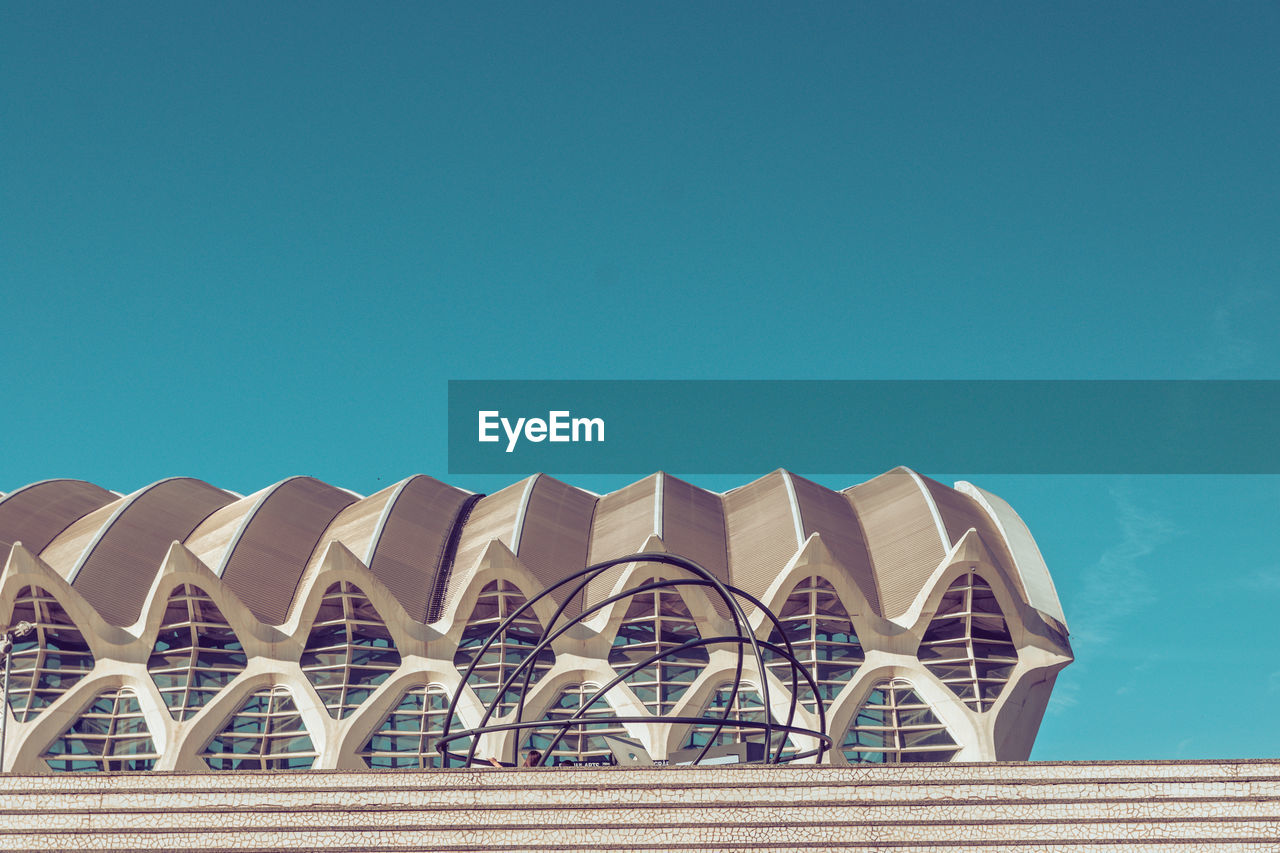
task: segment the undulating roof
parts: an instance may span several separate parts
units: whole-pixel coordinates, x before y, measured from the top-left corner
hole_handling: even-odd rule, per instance
[[[292,477],[244,498],[189,477],[166,479],[124,497],[83,481],[53,480],[17,489],[0,499],[0,556],[18,541],[71,584],[108,623],[126,627],[136,621],[171,543],[179,542],[226,584],[264,624],[286,621],[302,576],[315,568],[331,543],[341,543],[379,579],[415,620],[432,621],[447,612],[482,555],[497,540],[546,587],[590,564],[654,547],[694,559],[720,578],[760,597],[815,534],[880,617],[901,617],[950,550],[972,529],[1027,603],[1059,623],[1066,623],[1046,568],[1025,526],[1006,502],[965,482],[952,489],[904,467],[838,492],[781,469],[721,495],[660,472],[601,497],[540,473],[485,497],[418,474],[366,498],[309,477]],[[621,569],[584,590],[587,603],[606,598]],[[570,615],[582,605],[571,601]]]

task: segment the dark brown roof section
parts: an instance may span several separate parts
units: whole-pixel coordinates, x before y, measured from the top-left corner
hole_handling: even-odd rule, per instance
[[[439,571],[449,568],[444,565],[448,545],[455,526],[460,523],[462,509],[473,495],[424,475],[418,475],[405,482],[387,509],[383,523],[372,546],[372,556],[366,560],[372,571],[388,588],[415,620],[425,621],[433,585]]]
[[[816,532],[835,560],[842,565],[876,612],[879,610],[879,592],[861,524],[849,501],[840,493],[798,476],[791,475],[805,539]]]
[[[517,530],[518,546],[514,549],[517,556],[545,589],[586,566],[593,516],[598,501],[595,495],[544,475],[539,474],[529,495]],[[571,618],[581,611],[581,596],[564,611]]]
[[[723,498],[727,531],[730,575],[734,585],[757,597],[761,597],[803,543],[798,541],[796,521],[789,493],[786,473],[780,469],[750,483],[726,493]]]
[[[352,494],[310,477],[296,477],[281,482],[262,498],[244,523],[226,558],[222,578],[258,619],[267,624],[282,624],[287,617],[297,584],[321,536],[337,514],[357,499]]]
[[[904,468],[898,468],[843,492],[859,517],[879,590],[882,615],[890,619],[902,614],[910,605],[927,579],[945,556],[944,544],[933,514],[931,500],[914,473]]]
[[[985,510],[969,496],[927,477],[920,475],[933,498],[946,529],[952,545],[959,541],[970,528],[975,529],[995,561],[1000,564],[1022,598],[1026,600],[1027,596],[1021,578],[1006,542]]]
[[[0,499],[0,541],[11,543],[20,540],[28,551],[34,554],[40,554],[56,536],[78,519],[118,499],[118,495],[91,483],[78,480],[60,479],[36,483],[16,490]]]
[[[233,495],[202,481],[189,478],[175,478],[158,482],[130,496],[114,512],[82,555],[71,577],[72,584],[107,622],[116,625],[130,625],[138,619],[147,594],[171,544],[184,539],[208,515],[235,499]]]

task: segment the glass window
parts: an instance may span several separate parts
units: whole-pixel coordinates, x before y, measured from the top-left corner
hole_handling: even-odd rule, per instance
[[[491,646],[467,680],[486,707],[495,701],[499,687],[527,657],[543,631],[541,624],[530,608],[514,621]],[[479,649],[503,621],[528,601],[514,584],[503,580],[491,582],[481,591],[454,658],[454,663],[461,674],[474,659]],[[494,716],[502,716],[513,710],[517,704],[524,677],[523,673],[495,705]],[[535,684],[554,664],[554,653],[548,648],[542,651],[530,667],[530,685]]]
[[[24,620],[34,624],[37,629],[14,641],[11,666],[9,704],[18,722],[27,722],[56,700],[93,668],[94,658],[84,637],[55,598],[44,590],[36,587],[26,587],[19,592],[8,624],[14,625]]]
[[[204,752],[204,758],[213,770],[301,769],[310,767],[317,754],[289,690],[281,685],[262,689],[250,696],[221,732],[210,741]]]
[[[781,632],[775,628],[769,639],[772,644],[785,647],[784,636],[791,642],[793,652],[802,663],[806,664],[817,682],[821,700],[828,704],[852,678],[865,656],[853,625],[832,584],[822,576],[812,576],[797,583],[783,605],[780,614]],[[776,657],[767,665],[783,684],[789,687],[792,676],[790,664]],[[816,711],[814,696],[801,677],[797,675],[801,703],[810,711]],[[842,661],[842,666],[813,666],[820,661]]]
[[[658,715],[669,714],[693,681],[709,661],[709,655],[705,647],[692,647],[675,652],[680,645],[701,636],[682,596],[673,587],[639,593],[630,598],[628,610],[615,638],[609,659],[611,665],[620,674],[632,666],[660,652],[668,655],[628,676],[626,682],[649,711]],[[654,582],[651,577],[644,584]]]
[[[152,653],[148,661],[148,670],[172,716],[179,721],[192,717],[211,700],[221,688],[234,679],[247,665],[247,657],[238,639],[218,607],[204,591],[188,584],[176,587],[168,600]]]
[[[435,749],[434,738],[441,733],[450,698],[442,688],[432,685],[409,689],[360,751],[360,756],[370,768],[413,768],[417,769],[442,767],[441,757]],[[452,752],[465,751],[469,745],[466,741],[454,741],[449,745]],[[454,730],[458,728],[456,716]]]
[[[579,762],[592,759],[611,758],[613,752],[601,735],[614,735],[625,738],[630,738],[622,724],[611,721],[617,714],[601,695],[580,717],[588,719],[605,718],[599,722],[573,725],[567,729],[549,758],[544,761],[545,766],[568,760]],[[554,722],[571,718],[598,689],[600,685],[585,683],[566,687],[543,715],[543,719]],[[536,749],[545,754],[552,741],[559,732],[559,728],[530,729],[521,751]]]
[[[369,695],[399,667],[401,658],[383,621],[364,594],[351,583],[343,582],[330,586],[323,597],[300,661],[303,672],[315,688],[331,715],[342,719],[352,714]]]
[[[135,693],[131,688],[123,688],[101,694],[42,756],[50,768],[57,772],[118,771],[124,770],[139,771],[152,769],[159,756]]]
[[[941,605],[926,631],[917,655],[929,670],[975,711],[982,712],[991,708],[1011,674],[1018,655],[991,586],[972,570],[957,578],[944,594]]]
[[[849,763],[896,763],[922,761],[949,761],[959,749],[945,726],[905,679],[893,679],[876,685],[858,712],[842,743],[842,751]]]

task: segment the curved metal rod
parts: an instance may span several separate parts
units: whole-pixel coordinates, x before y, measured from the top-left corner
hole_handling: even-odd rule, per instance
[[[495,698],[490,704],[481,723],[481,728],[488,722],[496,705],[506,693],[523,669],[525,676],[525,690],[521,690],[520,703],[522,707],[529,682],[538,658],[549,643],[591,614],[618,600],[652,590],[685,585],[708,586],[716,588],[723,598],[725,592],[748,599],[768,617],[778,631],[787,647],[791,673],[791,699],[786,726],[794,721],[795,708],[798,701],[798,686],[795,669],[797,665],[804,667],[794,656],[790,641],[777,618],[765,605],[753,596],[731,585],[722,584],[708,574],[700,578],[672,579],[647,583],[610,597],[577,616],[561,630],[548,634],[549,629],[544,632],[538,644],[534,646],[500,688]],[[463,679],[468,678],[483,654],[508,625],[544,595],[577,578],[588,575],[561,604],[552,620],[552,626],[576,595],[592,580],[609,567],[623,562],[643,562],[642,557],[668,557],[672,555],[648,554],[625,557],[592,567],[588,567],[531,599],[519,608],[493,632],[469,667]],[[741,681],[742,626],[737,617],[740,608],[736,606],[730,612],[734,617],[735,627],[738,631],[738,638],[726,637],[715,642],[735,642],[739,648],[734,687]],[[768,696],[767,670],[757,649],[757,661],[760,666],[762,701]],[[818,709],[823,728],[825,728],[825,711],[815,689],[815,705]],[[673,559],[653,560],[686,568],[684,558],[677,557]],[[727,722],[737,690],[734,689],[721,722]],[[781,763],[784,742],[780,742],[772,763]],[[479,744],[473,741],[467,757],[469,763],[474,760],[474,750]],[[453,719],[449,716],[444,734],[447,735]],[[520,722],[522,708],[518,707],[516,722]],[[723,726],[718,726],[711,739],[720,732]],[[457,695],[451,701],[451,709],[456,705]],[[710,742],[698,758],[704,757]],[[754,639],[754,632],[750,632],[747,639]],[[669,650],[663,656],[672,654],[675,650]],[[771,723],[772,711],[770,707],[769,716]],[[730,603],[737,604],[730,599]]]
[[[508,678],[500,687],[494,700],[490,702],[480,727],[467,729],[463,734],[492,730],[485,726],[500,701],[523,671],[525,679],[515,722],[521,723],[522,708],[530,679],[540,655],[550,643],[587,617],[617,601],[649,591],[678,586],[705,586],[714,588],[724,597],[725,592],[747,599],[765,614],[786,645],[785,653],[772,643],[762,643],[768,650],[785,658],[791,671],[791,700],[786,722],[782,727],[789,730],[793,722],[798,698],[797,667],[804,674],[809,687],[813,691],[821,729],[825,730],[825,712],[814,680],[800,661],[795,657],[792,645],[776,616],[758,599],[733,585],[721,584],[713,577],[682,578],[651,581],[610,597],[580,614],[558,631],[551,630],[571,601],[593,580],[610,567],[620,563],[643,562],[645,557],[671,557],[667,555],[650,554],[624,557],[582,570],[541,593],[518,608],[493,632],[467,670],[463,680],[469,677],[483,654],[511,623],[543,596],[578,578],[584,578],[557,609],[548,628]],[[646,661],[634,666],[600,690],[575,714],[575,718],[595,703],[601,695],[641,668],[690,647],[734,643],[739,649],[735,686],[741,679],[742,645],[755,637],[752,631],[749,638],[742,636],[742,625],[737,618],[739,607],[730,609],[738,633],[737,637],[726,636],[691,642],[655,654]],[[699,755],[700,760],[729,719],[733,698],[733,694],[708,743]],[[761,664],[762,694],[767,695],[768,667]],[[781,763],[785,738],[773,752],[772,763]],[[650,560],[683,568],[684,558]],[[473,762],[477,741],[473,740],[465,760]],[[537,727],[557,727],[555,723],[540,720]],[[452,723],[451,716],[442,735],[447,739]],[[767,719],[772,723],[772,708],[766,703]],[[556,743],[569,728],[562,725]],[[455,755],[443,750],[447,762]],[[712,723],[712,719],[701,717],[699,722]],[[763,664],[763,656],[757,656],[758,663]],[[456,706],[456,695],[450,705]]]
[[[825,711],[815,682],[803,664],[796,657],[791,643],[779,620],[759,599],[732,585],[725,585],[729,591],[748,600],[767,616],[782,639],[787,650],[783,652],[771,643],[762,641],[767,649],[783,655],[789,661],[791,674],[791,700],[785,726],[792,726],[798,699],[798,682],[796,676],[797,668],[805,675],[813,692],[821,729],[826,731]],[[651,589],[672,586],[709,586],[705,581],[698,579],[672,579],[665,581],[654,581],[613,597],[594,608],[598,609],[615,600]],[[743,640],[741,633],[736,637],[724,636],[703,644],[708,645],[719,643],[738,643],[740,653]],[[684,648],[697,643],[691,641],[679,647],[674,647],[651,658],[650,662],[674,654]],[[784,739],[771,763],[781,763]],[[732,706],[733,694],[726,706],[723,719],[727,720]],[[620,682],[616,678],[600,692],[606,692]],[[597,700],[598,694],[582,708],[588,708]],[[741,682],[740,666],[736,673],[735,682]],[[648,664],[642,664],[628,671],[628,675]],[[767,678],[767,672],[762,669],[760,676],[762,681]],[[719,727],[712,735],[711,740],[720,733]],[[698,758],[706,754],[705,748]],[[767,711],[772,715],[772,708]]]
[[[560,629],[552,632],[550,626],[545,630],[536,644],[530,648],[529,652],[516,666],[509,677],[501,684],[493,701],[488,704],[480,724],[481,728],[486,725],[501,698],[510,688],[522,672],[526,673],[526,684],[538,657],[551,643],[585,618],[617,601],[648,591],[672,586],[685,585],[713,586],[715,579],[697,578],[693,579],[673,579],[652,581],[609,597],[584,611]],[[535,602],[541,594],[520,607],[494,631],[485,645],[486,650],[507,624],[513,621]],[[734,682],[736,695],[736,685],[741,682],[742,660],[742,648],[740,644]],[[574,590],[575,596],[587,583],[609,567],[605,566],[594,569],[594,573]],[[479,743],[473,743],[473,749],[469,750],[467,757],[468,765],[474,760],[474,749]],[[558,620],[566,605],[562,604],[557,610],[551,624]],[[469,678],[479,657],[468,668],[464,678]],[[571,576],[563,582],[546,590],[544,594],[575,578]],[[734,622],[739,637],[743,633],[735,615]],[[445,734],[451,725],[451,718],[447,718]],[[728,720],[728,707],[732,706],[733,695],[724,715]],[[581,572],[577,576],[590,572],[590,568]],[[735,588],[725,585],[725,589],[730,590]],[[758,663],[762,659],[757,653]],[[518,713],[516,722],[520,722]],[[566,602],[573,599],[569,597]]]
[[[550,642],[545,640],[548,632],[552,630],[567,606],[594,580],[607,569],[601,568],[585,577],[581,581],[562,601],[558,606],[542,635],[536,647],[540,648]],[[525,669],[525,677],[519,695],[517,706],[515,710],[515,722],[521,722],[525,705],[525,699],[528,694],[535,666],[531,666]],[[513,764],[517,762],[519,753],[519,745],[517,741],[513,746]],[[566,629],[574,624],[581,622],[584,614],[580,614],[577,618],[569,622]],[[480,724],[484,724],[487,720],[483,719]],[[521,668],[518,663],[517,672]]]
[[[696,562],[677,555],[654,552],[645,552],[607,560],[577,571],[529,599],[499,624],[476,653],[463,675],[459,688],[451,698],[444,722],[443,735],[448,736],[462,691],[484,654],[515,620],[538,601],[571,582],[587,575],[592,575],[575,591],[574,595],[593,578],[612,566],[636,562],[654,562],[682,568],[708,581],[726,603],[733,618],[735,630],[741,635],[743,625],[748,627],[746,634],[762,675],[761,693],[767,707],[769,703],[767,678],[762,677],[765,669],[759,646],[740,605],[720,580]],[[543,637],[503,686],[485,712],[482,725],[491,717],[495,703],[499,702],[523,666],[537,655],[547,643],[547,630],[544,630]],[[741,675],[743,649],[739,645],[739,656],[729,706],[736,697]],[[469,763],[473,758],[478,742],[473,741],[467,757]],[[570,596],[557,609],[556,620],[571,600]],[[558,636],[575,623],[571,621],[567,627],[553,636]],[[769,714],[766,718],[766,731],[771,723]],[[626,593],[632,596],[641,590],[637,589]],[[575,621],[580,621],[586,613],[577,615]],[[773,741],[770,731],[767,741]],[[598,604],[590,612],[600,609]],[[699,759],[705,755],[705,748]]]
[[[584,619],[617,601],[649,591],[670,587],[694,585],[699,586],[713,586],[706,578],[678,578],[651,581],[609,597],[584,611],[560,629],[552,633],[549,627],[500,687],[494,701],[489,704],[480,723],[481,728],[487,724],[500,697],[506,694],[522,671],[526,673],[525,690],[529,682],[529,678],[538,657],[545,648]],[[727,721],[740,685],[743,660],[741,643],[737,643],[738,653],[732,691],[722,719]],[[780,625],[764,605],[753,597],[731,585],[724,585],[725,589],[736,595],[746,597],[771,616],[776,626]],[[734,626],[737,631],[736,638],[726,638],[725,642],[733,642],[743,637],[742,626],[734,616]],[[597,571],[574,590],[574,596],[591,580],[608,567]],[[562,604],[551,621],[552,626],[566,607]],[[793,705],[788,717],[788,725],[794,720],[794,692]],[[468,764],[474,760],[474,748],[467,755]],[[709,743],[697,759],[701,761],[709,747]],[[721,729],[717,727],[711,739],[718,735]],[[518,710],[515,722],[520,722],[521,715]],[[762,688],[764,697],[768,697],[767,688]],[[758,664],[762,663],[762,657],[757,655]],[[511,617],[519,616],[523,608]],[[796,682],[793,672],[793,688]],[[473,743],[473,747],[478,747],[478,743]],[[566,601],[573,599],[571,595]]]
[[[770,609],[754,596],[732,585],[725,584],[725,588],[733,594],[747,599],[766,615],[784,642],[786,649],[784,655],[790,664],[791,678],[791,699],[785,726],[791,726],[794,721],[795,712],[798,701],[798,684],[796,673],[798,667],[808,680],[813,691],[821,729],[826,730],[825,713],[816,685],[803,663],[796,658],[791,642],[780,622]],[[617,600],[646,591],[667,587],[686,586],[711,586],[705,580],[685,578],[660,581],[653,581],[611,597],[582,614],[583,617]],[[740,664],[742,644],[745,640],[740,633],[736,637],[727,635],[708,642],[703,645],[710,645],[718,643],[737,643],[740,651],[738,660]],[[657,659],[673,654],[690,644],[686,644],[679,647],[670,649],[657,655]],[[734,697],[732,693],[722,718],[728,721]],[[780,745],[771,763],[781,763],[782,755],[782,745]],[[735,685],[741,681],[741,665],[735,672]],[[772,643],[764,642],[765,648],[781,653]],[[767,672],[763,667],[760,676],[762,683],[767,677]],[[605,691],[619,683],[616,678]],[[718,728],[712,735],[711,740],[720,733]],[[585,707],[589,708],[595,701],[594,697]],[[762,700],[768,694],[762,690]],[[706,749],[699,756],[699,760],[705,755]],[[521,722],[517,716],[516,722]]]
[[[735,642],[740,645],[747,642],[746,638],[722,636],[711,638],[696,638],[665,651],[656,653],[645,660],[635,664],[600,688],[567,719],[560,721],[543,721],[546,728],[559,727],[559,732],[544,751],[540,764],[545,764],[548,757],[568,731],[568,724],[585,719],[584,715],[591,706],[613,688],[636,672],[668,656],[688,648]],[[797,668],[804,674],[811,690],[817,695],[817,683],[800,661],[789,651],[785,651],[771,642],[761,641],[766,650],[784,657],[789,663],[794,677]],[[783,738],[777,751],[777,756],[771,761],[767,758],[773,745],[766,742],[766,763],[781,763],[781,756],[787,738]],[[825,713],[819,713],[819,728],[825,732]],[[782,727],[790,733],[794,728],[789,714],[788,722]],[[767,706],[764,710],[766,718],[773,713]],[[673,717],[661,716],[664,722],[671,722]],[[817,751],[820,762],[823,749],[820,745]],[[794,690],[792,696],[792,712],[796,701]],[[709,740],[713,741],[718,729]]]

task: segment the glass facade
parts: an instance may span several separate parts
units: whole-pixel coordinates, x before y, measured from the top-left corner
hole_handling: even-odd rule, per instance
[[[604,722],[570,726],[545,764],[550,765],[567,761],[580,762],[591,759],[610,759],[613,752],[601,735],[609,734],[625,738],[630,738],[622,724]],[[601,686],[591,682],[566,687],[540,718],[550,721],[564,720],[573,716]],[[525,739],[522,751],[532,748],[545,753],[560,729],[533,729]],[[614,717],[617,713],[601,696],[581,716],[588,719],[595,717]]]
[[[154,767],[159,755],[135,693],[131,688],[122,688],[98,696],[65,732],[50,745],[42,757],[50,768],[57,772],[118,771],[145,771]]]
[[[731,707],[729,701],[733,687],[727,683],[717,688],[710,700],[696,716],[725,716],[725,707],[729,708],[728,718],[758,723],[766,721],[764,704],[756,685],[743,681]],[[702,747],[710,741],[714,746],[735,743],[763,743],[763,730],[727,725],[715,734],[715,725],[696,725],[691,728],[684,741],[684,748]]]
[[[971,570],[955,580],[945,593],[919,647],[918,656],[928,670],[945,684],[973,710],[982,712],[990,709],[1007,683],[1018,660],[1017,651],[994,593],[988,583]]]
[[[958,750],[958,745],[927,703],[920,698],[912,685],[904,679],[896,678],[876,684],[860,707],[842,743],[842,752],[850,763],[948,762]]]
[[[282,686],[273,686],[256,691],[232,717],[227,725],[205,748],[203,756],[213,770],[270,770],[310,768],[317,755],[290,691]]]
[[[810,576],[796,585],[776,615],[781,625],[781,631],[775,628],[768,639],[776,645],[784,647],[783,637],[790,641],[794,655],[808,668],[818,685],[819,697],[827,705],[854,676],[858,667],[864,660],[864,653],[851,620],[833,585],[821,576]],[[767,666],[786,688],[790,689],[792,675],[790,663],[775,656]],[[813,690],[798,676],[800,702],[807,710],[816,711]]]
[[[27,722],[60,697],[94,667],[94,658],[84,637],[55,598],[43,589],[31,586],[20,589],[8,624],[16,625],[24,620],[35,624],[35,630],[20,638],[15,638],[13,646],[9,690],[9,705],[18,723]]]
[[[628,610],[614,640],[608,661],[619,674],[659,652],[671,652],[685,642],[701,638],[697,625],[682,597],[673,587],[636,594],[631,598]],[[682,650],[641,669],[626,679],[626,683],[648,710],[657,715],[668,714],[709,662],[709,656],[706,647],[695,647]]]
[[[179,585],[167,600],[164,616],[148,664],[148,670],[172,716],[180,722],[193,716],[247,666],[247,657],[237,637],[218,607],[204,591],[189,585]]]
[[[401,657],[382,619],[361,591],[349,583],[343,582],[329,586],[323,597],[300,662],[303,672],[314,687],[330,714],[340,719],[347,717],[400,665]]]
[[[530,608],[510,624],[487,650],[468,680],[481,702],[488,706],[494,700],[501,685],[527,657],[542,634],[543,627]],[[494,630],[528,600],[513,583],[502,580],[488,583],[480,593],[454,657],[454,663],[460,674],[465,671]],[[513,710],[518,702],[524,677],[523,672],[496,705],[495,716],[502,716]],[[555,654],[547,647],[529,668],[530,685],[535,684],[554,664]]]
[[[450,698],[445,690],[435,685],[411,688],[401,698],[394,709],[361,749],[360,756],[369,767],[377,769],[386,768],[430,768],[442,766],[441,757],[434,747],[433,739],[441,733]],[[469,744],[464,740],[452,742],[449,747],[453,753],[465,750]],[[454,730],[460,722],[455,717]]]

